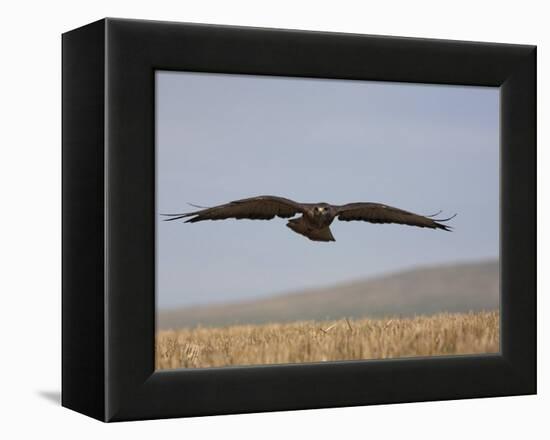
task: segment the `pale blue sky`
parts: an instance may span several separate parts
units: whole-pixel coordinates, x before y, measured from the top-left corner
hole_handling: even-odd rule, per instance
[[[456,231],[450,233],[397,225],[377,225],[360,222],[334,222],[331,227],[336,243],[312,242],[286,228],[284,218],[269,221],[231,220],[191,224],[157,221],[157,305],[162,308],[203,303],[234,301],[357,279],[421,265],[489,258],[499,255],[499,88],[493,88],[220,74],[173,72],[156,72],[157,213],[193,211],[187,202],[209,206],[256,195],[273,194],[304,202],[345,203],[359,201],[380,202],[426,215],[443,209],[445,214],[459,213],[452,223]]]

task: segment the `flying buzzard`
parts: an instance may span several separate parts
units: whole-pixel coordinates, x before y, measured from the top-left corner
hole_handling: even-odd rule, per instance
[[[423,216],[379,203],[351,203],[343,205],[333,205],[325,203],[299,203],[289,199],[273,196],[258,196],[234,201],[221,205],[202,209],[194,212],[175,214],[161,214],[171,217],[164,221],[170,221],[187,218],[186,222],[191,223],[207,220],[243,219],[262,220],[270,220],[275,217],[288,218],[301,214],[301,216],[288,221],[287,226],[295,232],[315,241],[335,241],[329,227],[335,218],[344,221],[358,220],[373,223],[394,223],[450,231],[450,227],[441,223],[450,220],[455,216],[444,219],[433,219],[439,213],[429,216]]]

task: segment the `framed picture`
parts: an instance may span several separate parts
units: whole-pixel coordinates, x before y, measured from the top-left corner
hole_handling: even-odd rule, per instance
[[[113,421],[529,394],[536,393],[536,50],[535,46],[436,40],[114,19],[105,19],[63,34],[63,405],[103,421]]]

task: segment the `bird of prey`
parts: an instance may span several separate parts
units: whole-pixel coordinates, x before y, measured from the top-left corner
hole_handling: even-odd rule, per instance
[[[170,217],[164,221],[170,221],[187,218],[186,223],[193,223],[208,220],[243,219],[260,220],[270,220],[275,217],[290,218],[299,215],[299,217],[290,219],[287,224],[290,229],[314,241],[329,242],[335,240],[330,229],[331,224],[335,218],[342,221],[351,221],[355,220],[373,223],[393,223],[449,231],[451,227],[442,223],[452,219],[455,215],[445,219],[433,219],[439,212],[430,216],[420,215],[383,204],[362,202],[342,205],[333,205],[326,203],[299,203],[283,197],[265,195],[233,201],[228,203],[191,212],[176,214],[161,214]]]

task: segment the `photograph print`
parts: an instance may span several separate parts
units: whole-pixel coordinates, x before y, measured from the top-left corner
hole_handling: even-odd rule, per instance
[[[500,353],[499,208],[499,88],[215,73],[157,71],[155,75],[156,103],[156,329],[155,360],[157,369],[199,368],[329,362],[399,358],[491,354]]]

